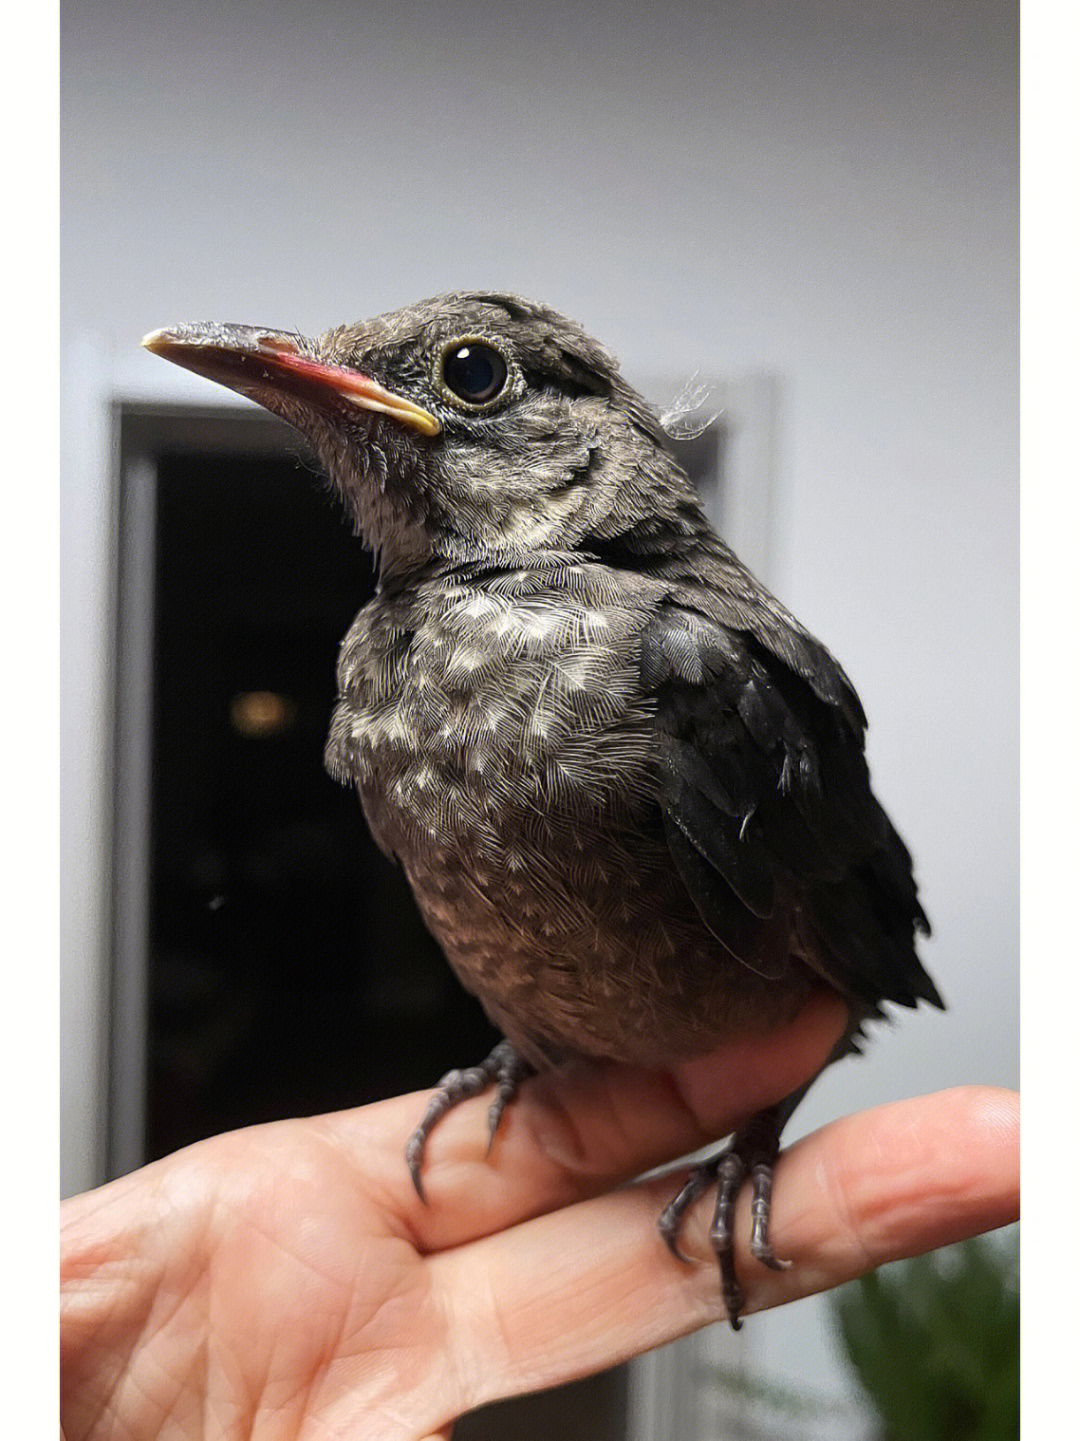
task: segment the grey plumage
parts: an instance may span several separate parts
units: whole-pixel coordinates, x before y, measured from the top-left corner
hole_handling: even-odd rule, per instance
[[[326,759],[334,776],[356,786],[376,841],[404,867],[428,926],[519,1055],[538,1067],[581,1055],[659,1065],[789,1021],[823,981],[849,1001],[853,1032],[884,1003],[941,1002],[914,949],[915,933],[927,930],[906,849],[869,789],[862,706],[841,667],[714,535],[652,409],[623,381],[612,354],[555,311],[505,294],[456,294],[424,302],[315,339],[241,327],[183,327],[147,338],[150,348],[246,393],[296,425],[314,446],[381,567],[380,587],[344,640]],[[756,1135],[747,1160],[770,1164],[785,1110],[764,1142]],[[723,1266],[729,1313],[742,1303],[729,1258]],[[438,1114],[464,1091],[452,1082]],[[764,1231],[754,1249],[774,1264]],[[425,1130],[410,1156],[417,1177]]]

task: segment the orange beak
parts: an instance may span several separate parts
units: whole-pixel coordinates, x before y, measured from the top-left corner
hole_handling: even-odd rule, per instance
[[[323,404],[330,398],[389,417],[425,435],[434,437],[443,427],[433,414],[358,371],[324,362],[311,354],[312,344],[300,335],[241,325],[208,323],[158,329],[145,336],[141,343],[149,351],[264,404],[267,390],[282,392]]]

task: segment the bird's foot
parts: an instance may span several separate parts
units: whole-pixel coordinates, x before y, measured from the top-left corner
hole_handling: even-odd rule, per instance
[[[773,1270],[787,1270],[792,1263],[777,1258],[770,1239],[771,1202],[774,1164],[779,1150],[779,1129],[775,1116],[766,1111],[749,1123],[722,1152],[695,1167],[681,1190],[663,1211],[657,1224],[664,1240],[676,1258],[688,1260],[677,1244],[683,1220],[690,1205],[714,1183],[717,1187],[717,1196],[709,1238],[719,1265],[722,1300],[733,1330],[741,1328],[740,1315],[747,1301],[735,1268],[733,1227],[735,1203],[744,1181],[749,1176],[753,1189],[750,1243],[751,1255]]]
[[[488,1111],[488,1152],[492,1146],[504,1111],[515,1097],[522,1081],[533,1072],[533,1067],[519,1056],[510,1042],[503,1040],[480,1065],[447,1073],[440,1081],[419,1124],[407,1143],[405,1157],[415,1189],[422,1200],[426,1200],[421,1179],[421,1170],[424,1152],[429,1136],[438,1122],[460,1102],[480,1094],[494,1082],[497,1091]]]

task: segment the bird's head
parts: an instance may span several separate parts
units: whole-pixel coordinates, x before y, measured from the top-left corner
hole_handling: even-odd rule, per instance
[[[267,328],[224,324],[187,325],[155,331],[142,342],[150,350],[255,400],[299,429],[326,467],[365,539],[381,556],[384,573],[408,570],[438,554],[454,560],[486,559],[500,553],[582,548],[612,540],[631,526],[662,529],[665,516],[690,516],[697,506],[688,482],[669,455],[657,416],[622,378],[613,355],[568,318],[513,295],[458,292],[428,300],[311,338]]]

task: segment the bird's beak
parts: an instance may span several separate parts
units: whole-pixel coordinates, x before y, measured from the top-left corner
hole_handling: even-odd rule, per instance
[[[372,378],[354,370],[324,362],[311,354],[312,344],[297,334],[241,325],[210,323],[184,325],[152,331],[140,342],[149,351],[267,405],[276,391],[324,405],[332,399],[385,415],[428,436],[437,435],[442,427],[437,417],[406,398],[387,389]]]

